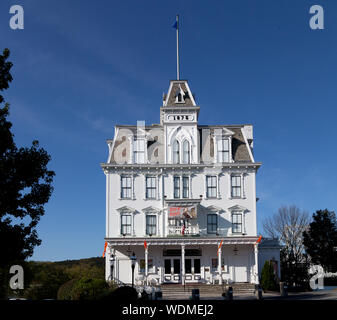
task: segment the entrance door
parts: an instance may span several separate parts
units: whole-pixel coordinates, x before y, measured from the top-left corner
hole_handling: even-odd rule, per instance
[[[200,279],[201,281],[201,267],[200,258],[186,258],[185,261],[185,278],[186,282],[198,282]]]
[[[181,275],[180,277],[181,269],[181,262],[180,258],[166,258],[168,259],[164,259],[164,282],[169,283],[179,283],[181,280]]]
[[[180,275],[181,271],[180,264],[180,259],[173,259],[173,282],[180,282]]]
[[[249,265],[248,262],[247,255],[246,257],[243,253],[242,255],[239,255],[233,256],[233,275],[232,275],[234,282],[246,282],[250,281],[248,279],[247,270]]]

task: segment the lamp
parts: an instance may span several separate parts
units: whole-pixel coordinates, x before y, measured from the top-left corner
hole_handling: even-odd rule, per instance
[[[134,287],[134,271],[135,267],[136,257],[134,252],[132,252],[132,254],[130,258],[131,260],[132,276],[132,287]]]
[[[110,276],[111,278],[112,281],[114,277],[113,276],[114,267],[115,259],[115,255],[113,254],[111,254],[110,258],[110,262],[111,274]]]

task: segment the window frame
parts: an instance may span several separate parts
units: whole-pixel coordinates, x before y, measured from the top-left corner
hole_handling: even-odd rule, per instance
[[[172,163],[175,164],[180,164],[180,144],[178,140],[176,138],[173,143],[172,150]]]
[[[218,215],[214,213],[209,213],[211,214],[207,214],[207,234],[217,234],[218,232]],[[210,223],[209,218],[212,218],[213,221],[215,217],[215,221],[216,222],[212,221]],[[215,231],[214,229],[213,231],[214,227],[215,225]],[[212,228],[209,227],[212,226]],[[212,230],[210,230],[211,228]]]
[[[242,178],[240,174],[232,174],[231,177],[231,198],[242,198]],[[234,186],[233,182],[233,178],[235,178],[236,182]],[[239,185],[236,185],[237,181],[239,181]],[[237,195],[237,190],[239,190],[239,195]],[[235,189],[235,193],[234,191]]]
[[[232,223],[232,234],[242,234],[243,232],[243,213],[241,212],[235,211],[233,212],[232,213],[231,221]],[[234,216],[239,217],[240,217],[240,222],[234,222]],[[241,227],[238,229],[241,231],[235,231],[233,230],[237,230],[237,226]],[[235,228],[233,227],[236,226]]]
[[[148,274],[155,274],[155,270],[154,259],[151,257],[149,257],[148,260]],[[139,259],[139,265],[138,272],[142,274],[145,274],[145,259]],[[144,266],[144,268],[141,267]]]
[[[122,213],[120,217],[120,234],[123,235],[131,235],[132,233],[132,214],[128,213]],[[129,218],[130,221],[126,221],[126,223],[124,223],[123,218]],[[127,228],[126,232],[123,232],[125,227],[126,228]],[[128,228],[130,229],[130,232],[127,232]]]
[[[157,180],[155,176],[146,176],[145,179],[145,198],[148,199],[156,199],[157,197]],[[150,186],[149,187],[148,181],[150,180],[152,181]],[[153,196],[149,196],[150,193],[153,193]],[[151,191],[149,194],[149,190]]]
[[[225,137],[223,137],[217,140],[217,159],[219,163],[226,163],[230,162],[230,139]],[[228,142],[227,143],[227,150],[224,146],[224,141]],[[227,153],[227,158],[225,161],[225,156]]]
[[[150,235],[151,233],[151,236],[156,235],[157,235],[157,216],[156,214],[148,213],[150,214],[146,214],[145,219],[145,233],[146,235]],[[153,220],[154,220],[154,223],[150,224],[148,224],[148,219]],[[154,228],[154,232],[149,232],[148,231],[149,226],[152,230],[153,231],[153,227]]]
[[[190,178],[187,176],[182,176],[182,181],[181,186],[182,184],[182,190],[181,195],[182,193],[182,198],[189,198],[190,184],[189,186],[190,182]],[[184,183],[186,180],[187,182],[186,187]]]
[[[143,138],[138,137],[134,137],[133,144],[133,163],[138,164],[142,164],[146,163],[146,140]],[[140,142],[144,143],[143,144],[143,150],[140,150]],[[143,158],[141,162],[139,159],[139,155],[140,155],[143,154]]]
[[[181,184],[180,179],[180,177],[178,176],[174,176],[173,179],[173,197],[177,199],[178,198],[180,198],[180,186],[181,188],[180,182]],[[176,181],[178,181],[178,185],[176,185]],[[176,192],[177,190],[177,194],[176,196]]]
[[[123,199],[132,199],[132,177],[130,176],[125,175],[121,175],[120,178],[120,198]],[[126,180],[126,185],[123,185],[123,182],[125,178]],[[127,181],[129,181],[129,187],[127,182]],[[128,196],[128,190],[130,194]],[[125,189],[127,191],[124,193]],[[127,196],[124,195],[126,194]]]
[[[206,178],[206,198],[210,199],[215,198],[217,198],[217,176],[211,175],[207,175]],[[210,185],[209,182],[211,179],[212,181],[214,177],[215,185]],[[210,190],[214,191],[214,195],[210,195],[209,189]]]
[[[191,161],[190,143],[187,139],[186,139],[185,139],[182,144],[182,164],[189,164]],[[187,153],[187,159],[185,158],[186,156]]]

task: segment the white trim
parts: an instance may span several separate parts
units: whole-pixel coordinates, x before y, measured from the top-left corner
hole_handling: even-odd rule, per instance
[[[151,206],[144,208],[141,210],[146,214],[158,214],[162,211],[161,210],[155,207]]]
[[[248,141],[245,134],[243,130],[243,128],[240,129],[242,134],[243,135],[246,147],[248,150],[248,152],[250,156],[252,162],[255,162],[253,155],[253,154],[250,147],[248,143]]]
[[[143,209],[144,212],[144,217],[145,219],[143,220],[144,222],[143,228],[144,232],[144,237],[151,237],[147,234],[146,233],[146,217],[149,216],[155,216],[156,224],[156,234],[151,235],[154,236],[159,236],[159,213],[160,212],[154,211],[158,209],[156,209],[153,211],[144,211],[144,210],[148,208]],[[149,208],[151,207],[147,207]]]
[[[156,237],[150,238],[146,237],[128,238],[122,238],[105,238],[105,240],[113,246],[144,246],[144,239],[151,245],[179,245],[183,244],[188,245],[218,245],[219,241],[219,237],[191,238],[170,238]],[[258,238],[257,236],[242,236],[232,237],[228,236],[223,238],[223,245],[231,245],[238,244],[236,245],[247,244],[255,244]]]
[[[145,174],[144,177],[144,191],[145,189],[144,196],[144,200],[159,200],[158,189],[158,175],[149,174]],[[148,198],[147,195],[147,178],[154,178],[155,184],[155,196],[152,198]]]

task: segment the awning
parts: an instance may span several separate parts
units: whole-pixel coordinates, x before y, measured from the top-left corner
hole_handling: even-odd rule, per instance
[[[193,219],[197,218],[197,206],[190,206],[188,207],[169,207],[169,211],[168,209],[169,214],[169,218],[178,218],[189,219]]]

